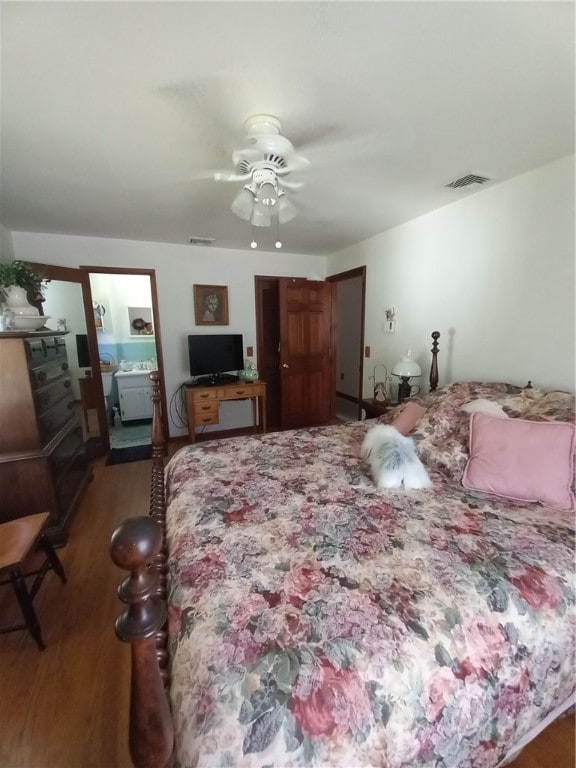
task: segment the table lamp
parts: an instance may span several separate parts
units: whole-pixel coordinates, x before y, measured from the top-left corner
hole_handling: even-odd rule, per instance
[[[401,378],[398,390],[398,402],[401,403],[411,395],[412,387],[408,381],[412,378],[416,378],[421,376],[421,369],[418,363],[413,360],[411,350],[408,350],[403,359],[395,364],[392,370],[392,375]]]

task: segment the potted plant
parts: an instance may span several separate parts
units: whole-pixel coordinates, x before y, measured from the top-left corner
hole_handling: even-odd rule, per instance
[[[29,303],[27,299],[27,294],[32,294],[32,296],[42,296],[42,289],[46,281],[39,272],[26,262],[18,260],[10,262],[0,262],[0,292],[2,300],[9,306],[20,306]]]

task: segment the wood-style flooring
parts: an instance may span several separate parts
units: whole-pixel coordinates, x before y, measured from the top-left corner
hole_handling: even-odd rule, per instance
[[[129,648],[116,640],[113,623],[121,608],[115,592],[123,574],[109,559],[109,543],[112,532],[126,517],[148,513],[150,461],[104,467],[104,458],[94,461],[94,478],[74,519],[68,544],[59,554],[68,576],[68,583],[63,586],[53,572],[48,574],[34,603],[42,628],[47,650],[40,652],[26,631],[0,635],[0,767],[5,768],[127,768],[131,765],[127,745],[127,720],[129,700]],[[552,725],[513,762],[514,768],[574,768],[574,718],[565,717]],[[10,587],[3,587],[0,599],[0,620],[4,626],[16,611]]]

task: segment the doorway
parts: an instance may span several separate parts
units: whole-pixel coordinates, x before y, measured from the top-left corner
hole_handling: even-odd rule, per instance
[[[333,325],[333,285],[326,281],[311,281],[303,278],[263,277],[255,276],[255,284],[258,363],[261,377],[267,383],[267,421],[269,430],[287,429],[329,423],[333,416],[333,376],[334,362],[332,329]]]
[[[365,298],[366,267],[362,266],[327,278],[335,287],[335,354],[336,362],[334,376],[335,414],[337,421],[362,420],[364,332]]]
[[[157,369],[160,373],[161,403],[166,404],[162,357],[162,350],[155,270],[81,266],[88,276],[92,301],[91,322],[96,339],[98,366],[96,374],[102,383],[102,395],[95,407],[104,413],[104,428],[111,449],[130,448],[151,443],[152,413],[150,371]],[[164,435],[168,435],[165,405],[162,409]],[[95,417],[89,407],[87,422],[90,429]]]

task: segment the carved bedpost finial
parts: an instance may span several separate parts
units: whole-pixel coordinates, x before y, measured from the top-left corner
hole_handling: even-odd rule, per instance
[[[118,589],[120,599],[129,606],[116,621],[116,633],[120,639],[130,643],[132,655],[130,734],[130,752],[135,768],[165,768],[172,753],[174,735],[168,702],[156,656],[156,635],[166,621],[166,606],[156,595],[158,580],[157,572],[147,566],[159,552],[162,545],[162,529],[151,517],[129,518],[113,533],[111,543],[111,556],[116,565],[131,572]]]
[[[438,340],[441,334],[437,331],[433,331],[431,335],[433,340],[432,349],[432,362],[430,372],[430,392],[435,391],[437,387],[439,378],[438,375],[437,356],[439,351],[438,348]]]

